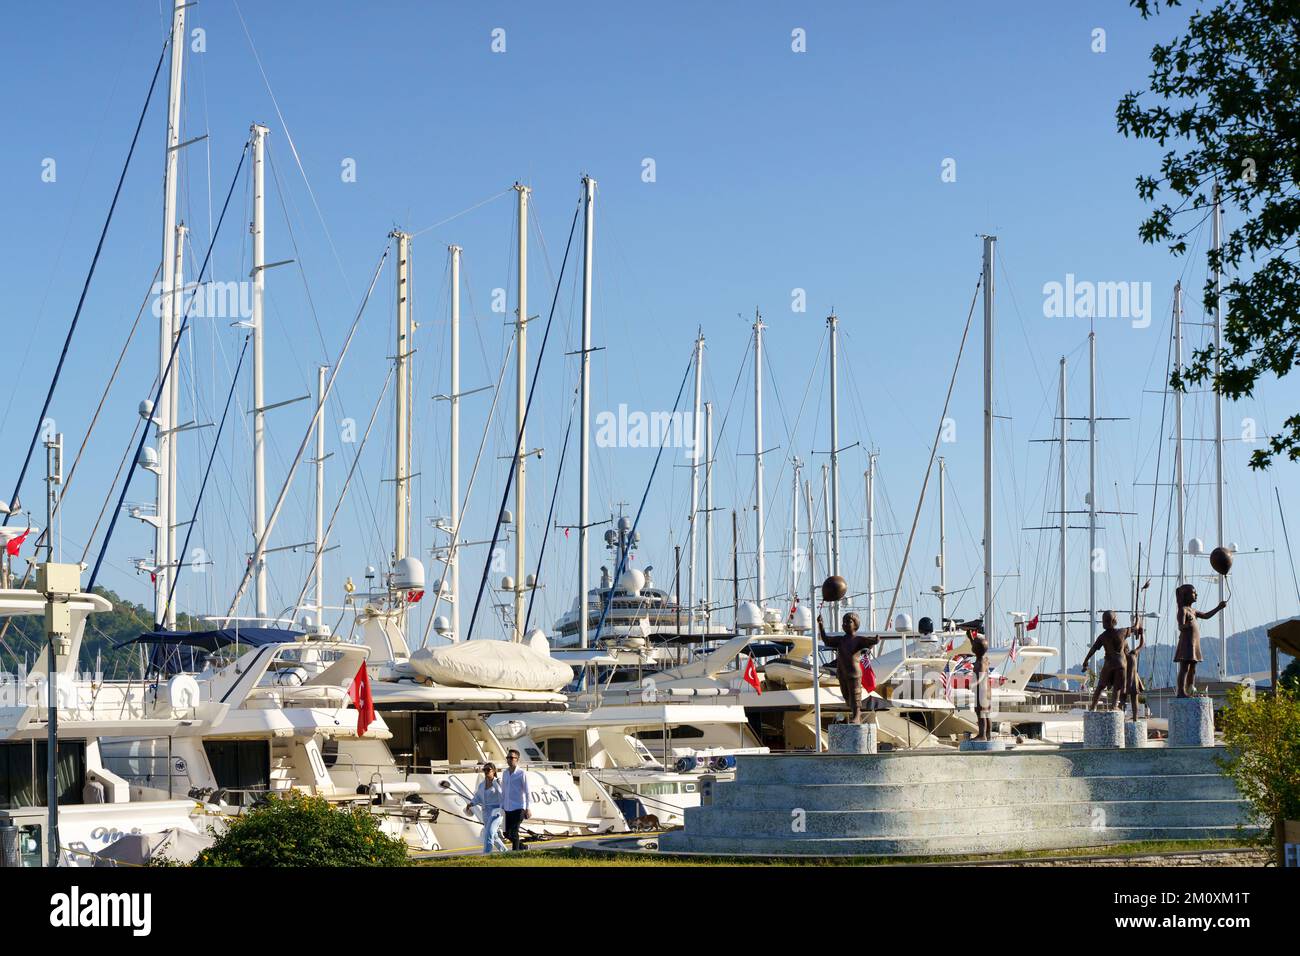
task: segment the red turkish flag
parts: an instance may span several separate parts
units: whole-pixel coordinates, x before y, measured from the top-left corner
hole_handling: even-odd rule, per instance
[[[754,662],[752,656],[749,656],[743,674],[743,681],[753,687],[756,692],[761,695],[762,691],[755,663]]]
[[[409,603],[417,603],[421,600],[425,593],[423,589],[413,589],[408,592],[407,598]]]
[[[357,730],[358,736],[363,735],[375,718],[374,704],[366,665],[363,661],[349,688],[349,696],[357,712]]]
[[[18,555],[22,544],[30,533],[31,528],[27,528],[22,534],[18,535],[6,542],[6,549],[8,556],[13,557]]]
[[[1039,622],[1039,615],[1035,613],[1035,616],[1027,623],[1026,628],[1027,631],[1031,631],[1037,629]]]
[[[864,656],[861,660],[861,669],[863,688],[864,693],[869,693],[875,690],[877,685],[876,677],[871,662]]]

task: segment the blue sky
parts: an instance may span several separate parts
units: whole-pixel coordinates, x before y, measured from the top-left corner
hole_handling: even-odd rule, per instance
[[[842,455],[843,525],[861,528],[865,447],[878,450],[879,589],[893,584],[980,262],[979,232],[999,235],[997,389],[997,570],[1003,610],[1055,609],[1055,537],[1020,529],[1055,522],[1055,450],[1029,441],[1052,436],[1058,357],[1068,356],[1071,415],[1086,409],[1086,320],[1044,317],[1044,283],[1078,280],[1152,283],[1151,326],[1098,319],[1100,414],[1129,419],[1102,425],[1098,491],[1103,508],[1138,514],[1106,521],[1099,605],[1125,604],[1139,540],[1165,553],[1167,488],[1150,527],[1156,458],[1172,283],[1189,285],[1186,321],[1200,322],[1204,259],[1177,260],[1140,242],[1134,177],[1155,167],[1158,150],[1115,133],[1115,102],[1146,79],[1150,46],[1175,34],[1178,15],[1143,22],[1127,5],[846,3],[588,4],[242,3],[208,0],[189,12],[207,50],[186,54],[184,136],[209,136],[183,153],[182,211],[198,246],[186,271],[192,280],[251,121],[271,126],[267,258],[298,260],[267,275],[267,395],[272,402],[306,394],[339,347],[391,228],[415,231],[417,543],[433,544],[424,518],[446,513],[446,386],[447,244],[464,246],[464,388],[494,381],[509,332],[491,306],[493,288],[513,289],[514,181],[532,185],[536,226],[530,250],[530,312],[546,315],[583,172],[598,179],[592,409],[670,410],[698,327],[706,335],[705,396],[727,421],[717,448],[715,578],[730,578],[730,508],[740,509],[742,577],[754,551],[749,336],[756,306],[768,323],[765,428],[769,551],[779,549],[789,526],[790,454],[808,461],[816,489],[826,448],[825,317],[833,307],[843,328],[841,410]],[[9,237],[0,263],[8,371],[0,388],[0,431],[12,450],[26,446],[167,26],[158,0],[12,11],[0,65],[11,144],[0,156]],[[52,413],[73,454],[159,261],[164,85],[159,86]],[[1229,541],[1264,553],[1239,559],[1228,623],[1232,631],[1297,611],[1273,487],[1298,535],[1300,491],[1295,465],[1258,475],[1244,467],[1253,445],[1227,443]],[[193,538],[212,563],[181,578],[184,607],[224,611],[249,549],[248,386],[242,385]],[[76,557],[95,521],[156,363],[156,326],[147,311],[64,508],[64,557]],[[980,338],[978,321],[953,394],[956,441],[942,446],[949,469],[949,588],[978,585],[981,500]],[[529,440],[547,451],[529,470],[529,569],[535,567],[575,381],[578,308],[572,267],[563,284]],[[391,407],[383,406],[326,563],[331,599],[391,549]],[[328,412],[332,430],[349,417],[364,427],[393,353],[393,273],[386,267]],[[197,320],[183,362],[183,417],[216,421],[241,339],[225,319]],[[647,503],[638,562],[670,582],[673,544],[685,543],[690,476],[680,452],[667,454]],[[640,499],[655,455],[648,449],[600,448],[593,454],[592,517]],[[464,531],[473,541],[489,536],[510,444],[510,394],[490,431]],[[931,486],[899,604],[914,616],[931,612],[938,516]],[[151,546],[145,527],[124,517],[110,549],[104,584],[147,604],[150,584],[131,564]],[[575,538],[552,534],[535,621],[547,626],[575,596]],[[1295,409],[1295,387],[1271,383],[1225,411],[1226,434],[1239,437],[1247,417],[1265,434]],[[246,186],[242,180],[212,260],[217,280],[248,274]],[[1209,443],[1189,443],[1188,531],[1213,544]],[[310,415],[305,402],[271,413],[270,488],[277,490]],[[310,539],[311,476],[300,472],[272,546]],[[211,444],[211,428],[182,444],[180,512],[189,515]],[[302,554],[272,558],[272,605],[292,604],[308,567]],[[486,393],[464,401],[463,474],[467,480],[490,400]],[[1072,610],[1084,607],[1086,544],[1073,532],[1069,568]],[[555,520],[576,521],[576,448],[570,450]],[[846,532],[844,570],[858,591],[864,586],[864,542]],[[335,496],[355,449],[333,436],[328,486]],[[1068,483],[1077,508],[1086,489],[1085,445],[1072,444]],[[483,564],[481,547],[464,552],[465,617]],[[1187,400],[1188,435],[1209,436],[1209,403]],[[768,595],[784,601],[787,561],[769,553]],[[150,500],[153,479],[140,473],[128,500]],[[42,513],[40,484],[29,479],[22,499]],[[1087,626],[1072,628],[1070,660],[1079,660]],[[806,53],[792,51],[792,30],[806,30]],[[794,289],[805,290],[806,312],[791,311]],[[505,30],[505,53],[491,51],[495,28]],[[974,590],[955,613],[978,614]],[[956,182],[940,178],[946,159],[955,160]],[[1105,30],[1105,52],[1093,52],[1095,29]],[[1159,481],[1170,481],[1167,441]]]

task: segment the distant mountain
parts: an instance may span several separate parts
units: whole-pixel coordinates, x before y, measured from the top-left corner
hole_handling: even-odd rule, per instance
[[[117,645],[153,630],[153,616],[149,609],[126,600],[108,589],[97,587],[93,590],[114,604],[111,611],[89,615],[80,653],[79,670],[91,672],[99,660],[106,679],[123,679],[138,672],[138,652],[130,648],[118,648]],[[45,646],[43,617],[18,616],[7,619],[8,625],[0,645],[0,670],[12,672],[28,664]],[[177,630],[188,630],[192,626],[190,617],[180,614],[177,623]],[[0,630],[5,630],[5,623],[0,621]]]

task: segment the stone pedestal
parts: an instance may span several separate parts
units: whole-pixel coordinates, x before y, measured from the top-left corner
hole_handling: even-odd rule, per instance
[[[1125,744],[1123,712],[1116,710],[1099,710],[1084,713],[1084,747],[1090,749],[1123,748]]]
[[[833,753],[848,754],[877,754],[877,725],[865,723],[861,724],[835,723],[829,726],[828,735],[829,751]]]
[[[1145,719],[1140,719],[1135,721],[1125,721],[1124,726],[1124,744],[1126,748],[1144,748],[1147,744],[1147,723]]]
[[[992,752],[1003,751],[1007,749],[1005,742],[999,739],[985,740],[968,739],[963,741],[959,744],[959,751],[966,752]]]
[[[1209,747],[1214,745],[1213,709],[1212,700],[1208,697],[1192,697],[1170,699],[1168,747]]]

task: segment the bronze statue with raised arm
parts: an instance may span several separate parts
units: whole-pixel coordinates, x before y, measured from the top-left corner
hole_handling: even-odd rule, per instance
[[[1099,651],[1104,651],[1103,665],[1090,706],[1090,710],[1096,710],[1101,694],[1107,690],[1111,690],[1110,709],[1123,706],[1121,698],[1127,683],[1127,671],[1126,650],[1127,638],[1132,634],[1143,634],[1142,623],[1136,623],[1130,628],[1117,628],[1118,618],[1115,612],[1108,610],[1103,615],[1104,630],[1097,638],[1085,657],[1082,666],[1085,671],[1091,658]]]
[[[1203,660],[1200,645],[1199,620],[1212,618],[1226,607],[1226,601],[1222,601],[1212,610],[1205,612],[1197,611],[1193,606],[1198,596],[1195,587],[1190,584],[1183,584],[1176,589],[1177,612],[1177,625],[1179,629],[1179,638],[1174,657],[1179,666],[1177,681],[1177,698],[1191,697],[1194,690],[1196,665]]]
[[[1122,711],[1127,703],[1131,702],[1132,710],[1132,719],[1136,722],[1139,718],[1139,696],[1145,688],[1139,673],[1139,656],[1144,646],[1145,636],[1143,632],[1139,631],[1137,644],[1125,651],[1126,671],[1124,689],[1120,696],[1119,706]]]
[[[821,614],[817,619],[818,630],[822,643],[836,651],[836,671],[841,692],[849,709],[848,723],[857,724],[862,723],[861,695],[862,687],[861,654],[878,643],[879,637],[875,635],[860,635],[856,633],[860,625],[859,617],[853,611],[844,615],[842,620],[844,635],[826,635]],[[814,681],[820,676],[814,672]]]

